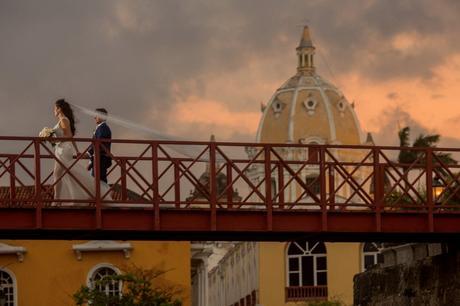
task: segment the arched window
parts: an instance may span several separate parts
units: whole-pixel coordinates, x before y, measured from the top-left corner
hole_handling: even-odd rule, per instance
[[[120,296],[122,291],[122,281],[113,281],[103,284],[97,283],[105,278],[110,276],[119,275],[120,271],[112,265],[105,264],[101,264],[93,268],[89,275],[88,286],[91,288],[95,288],[101,292],[103,292],[109,296]]]
[[[381,253],[382,247],[383,249],[382,243],[376,243],[372,242],[370,243],[364,243],[363,245],[362,256],[362,271],[366,270],[370,267],[377,264],[378,263],[382,263],[383,261],[383,257]]]
[[[319,286],[327,286],[327,267],[326,248],[323,242],[304,241],[291,242],[288,248],[287,262],[288,268],[288,287]]]
[[[0,305],[10,306],[14,306],[17,305],[16,298],[17,294],[16,289],[16,285],[15,280],[13,275],[4,270],[0,270],[0,302],[4,302],[5,303]]]

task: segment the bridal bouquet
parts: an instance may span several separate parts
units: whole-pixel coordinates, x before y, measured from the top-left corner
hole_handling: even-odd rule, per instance
[[[40,131],[39,136],[39,137],[44,138],[49,138],[54,136],[55,135],[55,131],[51,128],[45,127]],[[54,146],[55,145],[52,141],[48,141]]]

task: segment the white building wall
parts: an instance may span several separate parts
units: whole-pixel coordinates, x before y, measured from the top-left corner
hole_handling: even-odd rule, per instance
[[[208,275],[209,285],[209,305],[218,306],[229,306],[252,294],[253,291],[258,292],[258,277],[259,273],[258,262],[258,244],[255,242],[238,242],[233,249],[231,249],[215,268],[210,271]]]

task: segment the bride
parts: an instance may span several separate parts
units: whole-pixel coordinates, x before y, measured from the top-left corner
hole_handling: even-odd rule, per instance
[[[54,199],[62,200],[62,202],[53,204],[62,206],[75,205],[70,201],[75,200],[86,200],[95,199],[95,180],[85,168],[77,162],[74,166],[71,165],[75,162],[73,156],[78,153],[78,149],[74,141],[59,141],[55,143],[55,161],[53,174],[54,178]],[[69,103],[62,99],[55,101],[54,114],[58,121],[53,130],[56,137],[69,138],[73,138],[76,130],[75,125],[75,119],[73,111]],[[102,198],[111,188],[104,182],[100,182],[100,193]],[[71,167],[69,171],[65,171]]]

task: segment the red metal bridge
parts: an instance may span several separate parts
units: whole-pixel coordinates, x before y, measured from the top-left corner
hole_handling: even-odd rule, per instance
[[[275,241],[310,238],[332,241],[435,241],[457,240],[460,232],[460,174],[455,163],[446,163],[444,156],[458,154],[457,149],[327,145],[279,144],[132,140],[112,140],[112,152],[105,152],[112,157],[113,164],[109,171],[110,190],[103,193],[99,182],[99,152],[106,151],[103,140],[73,139],[80,149],[71,164],[65,164],[57,158],[51,145],[43,139],[30,137],[0,137],[0,238],[19,239],[123,239],[162,240],[242,240]],[[94,145],[96,168],[94,186],[84,186],[73,174],[74,169],[87,165],[87,150]],[[87,196],[77,199],[56,199],[53,190],[67,175]],[[401,150],[415,152],[413,161],[402,163],[396,161]],[[55,162],[66,171],[61,175],[54,178],[53,169]]]

